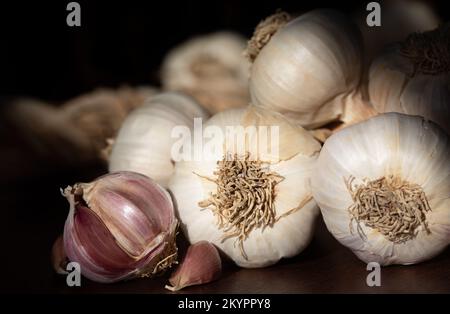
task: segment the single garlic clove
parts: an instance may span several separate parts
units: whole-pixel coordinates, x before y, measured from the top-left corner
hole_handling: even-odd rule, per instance
[[[204,284],[211,282],[219,278],[222,268],[221,260],[218,251],[214,245],[206,241],[201,241],[190,246],[182,263],[173,274],[169,280],[171,286],[167,285],[165,288],[172,291],[178,291],[188,286]]]
[[[130,172],[118,172],[105,175],[89,183],[78,183],[64,190],[64,195],[70,203],[70,211],[65,225],[64,236],[64,248],[69,260],[80,264],[82,274],[93,281],[108,283],[136,277],[150,277],[167,269],[176,260],[177,250],[175,242],[176,230],[178,222],[174,215],[174,211],[170,195],[156,183],[146,176]]]
[[[67,274],[67,272],[65,269],[68,260],[64,249],[63,237],[61,234],[55,241],[52,247],[51,257],[52,265],[56,273],[61,274]]]

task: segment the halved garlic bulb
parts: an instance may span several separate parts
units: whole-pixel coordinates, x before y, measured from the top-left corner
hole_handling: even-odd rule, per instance
[[[309,12],[298,17],[285,24],[281,23],[286,20],[282,12],[280,18],[272,17],[265,21],[257,28],[248,48],[252,50],[249,54],[255,58],[251,68],[250,83],[251,102],[255,105],[280,112],[297,123],[305,127],[314,128],[335,120],[339,120],[345,110],[345,104],[356,91],[360,82],[362,69],[362,40],[358,28],[353,24],[346,17],[335,11],[322,9]],[[274,23],[279,29],[272,29]]]
[[[371,64],[369,82],[369,93],[371,101],[378,112],[397,112],[414,115],[420,115],[437,123],[450,134],[450,24],[446,24],[435,30],[419,34],[411,34],[404,42],[391,45]]]
[[[171,152],[172,146],[177,139],[172,137],[172,130],[178,126],[184,126],[193,127],[195,117],[206,118],[208,115],[204,109],[191,98],[180,93],[170,92],[152,97],[149,101],[129,114],[120,129],[117,137],[114,141],[109,161],[109,172],[122,171],[132,171],[144,174],[150,177],[166,188],[169,179],[173,172],[174,164],[171,157]]]
[[[161,71],[163,89],[171,91],[180,91],[190,95],[212,113],[235,107],[242,107],[248,105],[249,101],[248,85],[249,69],[249,63],[245,58],[242,53],[245,48],[246,41],[241,35],[227,31],[221,31],[192,38],[171,50],[164,60]]]
[[[81,274],[94,281],[107,283],[137,277],[149,277],[157,274],[170,267],[177,257],[177,249],[175,241],[176,229],[178,224],[170,195],[161,187],[146,176],[130,172],[120,172],[105,175],[89,183],[79,183],[64,190],[64,195],[69,201],[70,209],[64,230],[64,249],[69,260],[80,264]]]
[[[339,242],[348,247],[361,259],[366,262],[377,262],[382,265],[397,264],[413,264],[429,259],[443,250],[450,242],[450,140],[447,134],[437,125],[420,117],[393,113],[379,115],[361,123],[345,128],[328,138],[321,151],[312,181],[313,195],[319,206],[328,229]]]
[[[204,125],[203,149],[201,158],[177,162],[169,187],[177,202],[177,211],[182,222],[182,227],[189,241],[193,243],[203,240],[211,242],[242,267],[261,267],[273,264],[282,258],[295,256],[306,247],[311,238],[318,209],[312,197],[309,184],[321,145],[305,130],[295,125],[279,114],[249,105],[249,108],[233,109],[216,114]],[[219,150],[206,150],[214,140]],[[267,134],[259,131],[272,128],[278,132]],[[212,137],[214,132],[223,136]],[[240,151],[238,143],[243,143]],[[248,130],[242,133],[238,130]]]

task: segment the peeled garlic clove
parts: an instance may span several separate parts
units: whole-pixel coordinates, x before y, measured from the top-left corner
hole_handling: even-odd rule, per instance
[[[109,159],[109,172],[122,171],[131,171],[141,173],[152,178],[159,184],[166,188],[169,179],[173,172],[174,164],[172,160],[171,151],[173,145],[178,139],[172,136],[172,132],[176,127],[185,126],[193,129],[194,122],[194,118],[207,118],[208,115],[204,109],[191,98],[180,93],[163,93],[153,97],[142,106],[133,111],[128,115],[120,129],[118,136],[114,141]]]
[[[358,28],[339,12],[331,10],[314,10],[298,17],[284,24],[277,19],[273,19],[274,24],[281,27],[272,35],[267,43],[263,42],[257,55],[252,65],[249,84],[252,104],[279,112],[302,126],[309,128],[316,128],[332,121],[339,120],[345,109],[347,97],[356,91],[360,84],[362,68],[362,40]],[[267,30],[267,26],[256,29],[254,37],[264,39],[268,36],[258,34]]]
[[[65,274],[68,272],[66,271],[67,257],[64,248],[63,236],[59,236],[54,243],[52,247],[51,256],[52,265],[56,273],[61,274]]]
[[[65,189],[64,193],[70,204],[70,211],[64,228],[64,247],[69,260],[80,264],[82,274],[92,280],[100,282],[113,282],[128,278],[152,276],[168,268],[176,260],[177,250],[175,242],[176,229],[178,222],[174,215],[174,211],[170,196],[166,191],[146,176],[130,172],[119,172],[106,175],[97,179],[90,183],[80,183]]]
[[[314,174],[311,180],[313,195],[319,206],[328,229],[338,241],[349,248],[364,262],[377,262],[382,265],[397,264],[414,264],[431,258],[443,250],[450,242],[450,138],[439,126],[420,117],[394,113],[388,113],[379,115],[364,122],[347,127],[328,138],[321,151]]]
[[[245,108],[227,110],[213,116],[203,127],[204,132],[215,129],[225,136],[217,142],[218,146],[226,149],[210,156],[205,148],[200,159],[177,162],[169,187],[178,204],[177,210],[186,236],[191,244],[204,240],[211,242],[241,267],[262,267],[274,264],[282,258],[291,257],[301,252],[308,244],[311,239],[318,210],[312,196],[309,184],[321,146],[307,131],[291,122],[278,113],[252,106]],[[248,136],[226,130],[240,130],[248,127],[262,131],[260,135]],[[219,218],[223,215],[230,217],[231,211],[242,216],[243,222],[237,226],[232,219],[226,218],[221,222]],[[271,128],[278,130],[278,141],[270,136],[271,140],[264,141],[264,130],[270,132]],[[236,140],[248,143],[242,152],[231,144]],[[204,148],[210,141],[205,137],[202,144]],[[264,178],[263,183],[259,182],[257,176]],[[213,203],[224,204],[216,208]],[[248,184],[255,188],[247,189]],[[216,199],[209,198],[216,194]],[[240,205],[233,208],[233,203]]]
[[[190,246],[182,263],[174,273],[169,280],[171,286],[166,286],[167,289],[173,291],[177,291],[189,286],[209,283],[219,278],[222,270],[221,258],[217,250],[214,245],[206,241],[201,241]]]
[[[193,38],[176,47],[168,53],[162,64],[162,83],[165,90],[172,91],[181,91],[191,96],[195,99],[210,112],[214,113],[231,108],[246,106],[249,102],[248,84],[249,70],[249,64],[242,54],[247,40],[238,34],[230,32],[218,32]]]
[[[450,35],[450,24],[446,24],[435,30],[419,34],[412,34],[403,42],[394,44],[386,48],[371,65],[369,81],[369,93],[371,101],[378,112],[396,112],[422,116],[437,123],[450,134],[450,90],[449,86],[450,82],[450,50],[448,42]]]

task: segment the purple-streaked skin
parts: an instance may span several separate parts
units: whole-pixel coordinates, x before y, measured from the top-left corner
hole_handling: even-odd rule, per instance
[[[161,258],[161,254],[167,251],[166,247],[173,241],[177,223],[172,202],[169,194],[161,187],[146,176],[131,172],[119,172],[105,175],[90,183],[81,183],[65,189],[64,193],[70,204],[70,211],[64,228],[64,247],[69,260],[80,264],[82,274],[92,280],[105,283],[114,282],[134,277],[156,258]]]

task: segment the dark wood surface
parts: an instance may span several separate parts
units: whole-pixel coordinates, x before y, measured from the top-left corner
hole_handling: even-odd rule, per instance
[[[54,273],[50,264],[50,251],[53,241],[61,231],[68,208],[65,200],[59,193],[59,188],[83,178],[89,179],[95,177],[93,172],[56,173],[52,176],[2,184],[0,200],[3,205],[0,232],[3,241],[1,292],[61,293],[67,294],[78,293],[172,293],[164,289],[169,274],[153,279],[140,279],[108,285],[95,283],[82,277],[81,287],[67,287],[65,277]],[[262,269],[240,269],[226,262],[222,278],[214,283],[188,288],[177,293],[450,293],[450,248],[434,259],[418,265],[408,266],[393,266],[382,268],[381,275],[381,287],[367,287],[366,282],[366,265],[355,257],[353,253],[338,243],[328,232],[320,218],[313,241],[307,249],[297,257],[282,261],[276,265]]]

